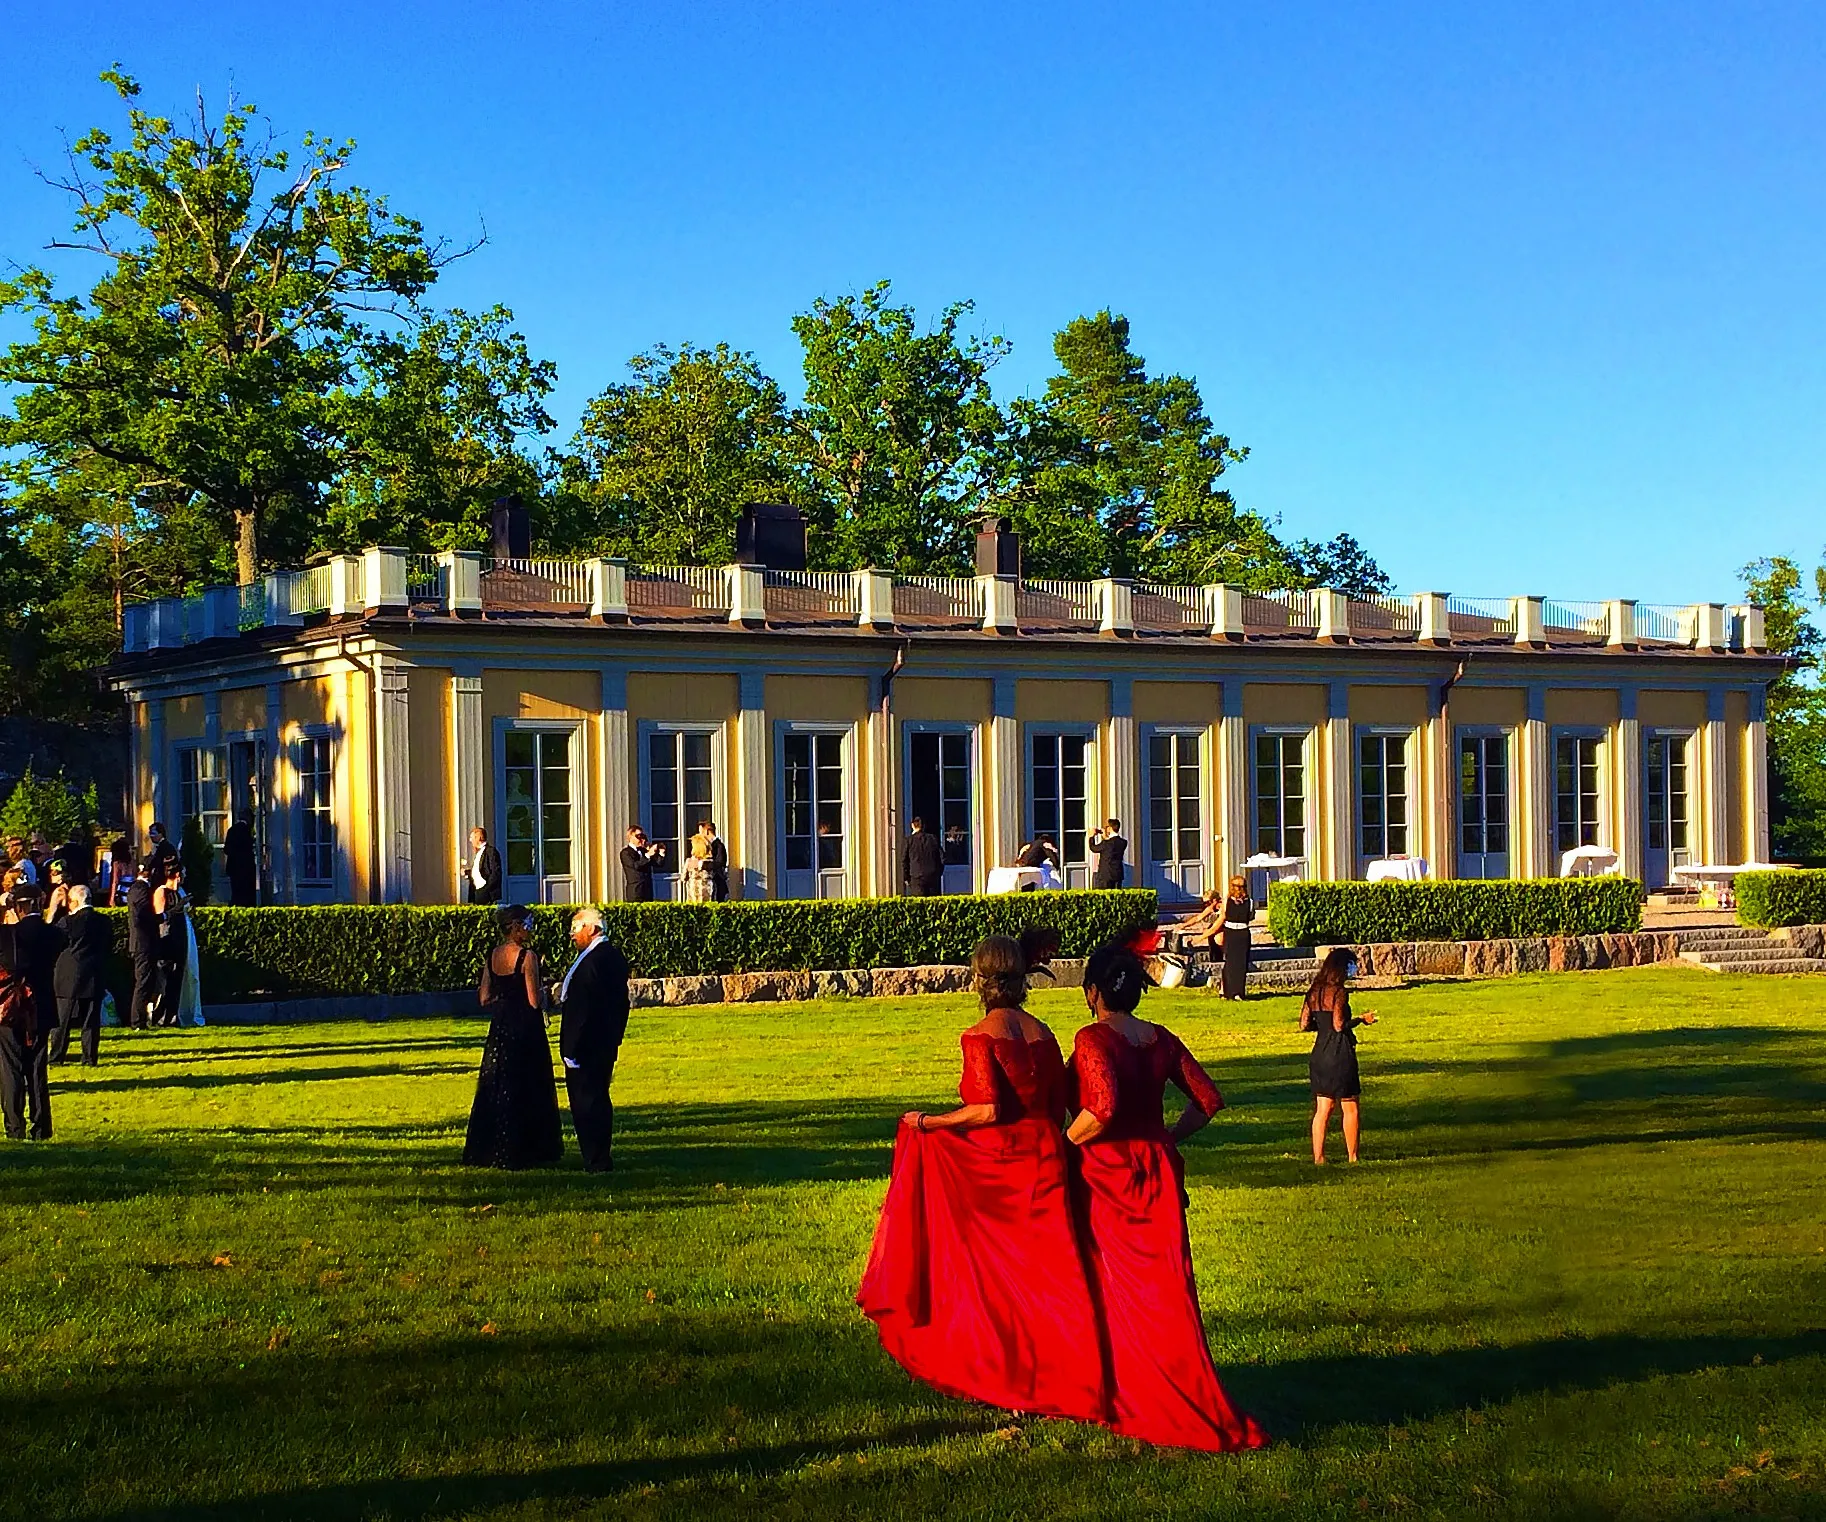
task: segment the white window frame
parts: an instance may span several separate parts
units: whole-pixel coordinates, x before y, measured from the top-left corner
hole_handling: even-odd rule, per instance
[[[1023,725],[1021,763],[1023,787],[1023,840],[1031,841],[1038,837],[1036,774],[1034,751],[1035,741],[1045,736],[1084,739],[1086,852],[1080,861],[1066,858],[1063,823],[1057,833],[1061,838],[1056,841],[1061,857],[1058,870],[1069,887],[1089,887],[1096,864],[1088,845],[1089,834],[1100,828],[1109,811],[1102,798],[1101,753],[1099,726],[1093,723],[1035,721]]]
[[[840,894],[813,893],[812,897],[857,897],[861,878],[858,858],[861,840],[858,754],[861,748],[854,723],[780,720],[774,721],[773,768],[774,841],[772,854],[777,872],[776,897],[797,897],[787,893],[786,778],[785,751],[788,736],[837,735],[841,740],[841,770],[843,790],[843,860]],[[815,866],[810,869],[794,869],[795,877],[809,870],[817,880],[831,870]]]
[[[1257,744],[1263,737],[1296,738],[1301,742],[1302,800],[1301,849],[1295,855],[1313,865],[1317,825],[1313,784],[1316,728],[1310,725],[1286,725],[1260,724],[1249,727],[1247,756],[1248,856],[1259,854],[1264,848],[1260,841]],[[1277,831],[1283,842],[1274,854],[1287,855],[1284,843],[1286,830],[1284,789],[1281,796],[1281,821]]]
[[[1500,853],[1506,860],[1507,878],[1491,880],[1512,880],[1516,875],[1518,858],[1517,779],[1518,733],[1511,725],[1474,725],[1453,726],[1451,758],[1451,805],[1452,859],[1458,863],[1468,854],[1488,856],[1493,852],[1466,853],[1463,844],[1464,815],[1461,769],[1463,742],[1496,739],[1502,742],[1504,757],[1504,807],[1505,849]],[[1557,798],[1554,815],[1557,823]]]
[[[502,853],[503,901],[513,898],[508,882],[506,815],[506,740],[509,733],[562,734],[569,735],[568,759],[571,782],[571,871],[567,874],[538,873],[539,892],[532,902],[561,902],[545,898],[547,881],[569,879],[573,886],[570,901],[589,902],[591,894],[589,841],[592,837],[584,719],[526,719],[498,717],[494,721],[493,766],[490,790],[493,802],[490,840]]]
[[[1411,726],[1365,724],[1354,727],[1351,740],[1352,750],[1351,761],[1354,851],[1359,876],[1365,875],[1368,862],[1392,855],[1413,856],[1422,816],[1417,805],[1418,758],[1420,753],[1419,731]],[[1362,746],[1364,739],[1400,738],[1404,742],[1403,843],[1399,853],[1387,850],[1389,825],[1386,815],[1386,793],[1384,797],[1385,816],[1382,826],[1385,850],[1378,856],[1365,850],[1364,837],[1365,828],[1362,765]],[[1386,781],[1386,755],[1383,761],[1383,776]]]
[[[1618,849],[1613,837],[1612,800],[1614,782],[1611,777],[1610,732],[1603,726],[1572,726],[1552,727],[1549,737],[1549,826],[1554,847],[1553,860],[1556,865],[1565,851],[1589,843],[1607,849]],[[1558,753],[1562,740],[1594,740],[1599,748],[1595,767],[1597,779],[1596,818],[1591,822],[1594,838],[1591,842],[1577,840],[1569,847],[1560,841]],[[1579,822],[1582,830],[1585,822],[1582,818]]]
[[[1208,724],[1143,724],[1139,737],[1140,806],[1142,815],[1131,832],[1132,869],[1129,882],[1160,889],[1171,886],[1176,894],[1186,892],[1191,899],[1201,896],[1172,884],[1165,884],[1152,851],[1153,768],[1151,762],[1152,741],[1157,737],[1195,738],[1198,770],[1199,846],[1196,858],[1181,857],[1176,850],[1180,829],[1176,814],[1172,832],[1175,838],[1175,852],[1170,862],[1182,868],[1195,859],[1200,871],[1201,889],[1208,889],[1215,881],[1212,854],[1213,839],[1210,730]]]
[[[726,815],[726,726],[713,720],[704,722],[641,720],[636,727],[638,820],[651,841],[654,837],[652,814],[653,804],[648,744],[653,736],[704,735],[710,737],[711,795],[711,817],[719,826],[719,837],[727,843],[733,836]],[[673,859],[655,867],[654,886],[656,900],[677,897],[683,860]],[[625,832],[615,838],[610,855],[619,874],[619,853],[625,843]],[[688,845],[690,836],[681,837],[677,846],[680,858]]]
[[[899,796],[902,804],[897,824],[892,892],[903,890],[902,866],[913,814],[910,784],[912,765],[913,740],[916,735],[960,735],[966,737],[971,795],[969,813],[971,837],[971,858],[967,867],[946,866],[943,883],[947,893],[979,892],[991,864],[986,854],[987,847],[984,788],[982,784],[982,746],[981,725],[966,721],[903,720],[901,726]]]

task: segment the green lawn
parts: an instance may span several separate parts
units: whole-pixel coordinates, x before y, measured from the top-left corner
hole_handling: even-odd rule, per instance
[[[1181,1032],[1232,1105],[1188,1150],[1192,1233],[1209,1333],[1225,1380],[1281,1441],[1265,1454],[1218,1459],[1152,1451],[1073,1424],[1023,1421],[927,1393],[886,1360],[851,1300],[885,1181],[894,1116],[952,1094],[966,999],[637,1012],[618,1078],[618,1171],[488,1174],[455,1167],[483,1030],[473,1021],[145,1034],[107,1032],[101,1069],[58,1069],[54,1144],[0,1146],[0,1517],[33,1518],[744,1516],[1206,1517],[1826,1515],[1826,983],[1651,969],[1424,987],[1358,997],[1386,1018],[1364,1036],[1365,1164],[1317,1171],[1306,1158],[1305,1051],[1289,997],[1228,1006],[1200,992],[1155,996],[1144,1009]],[[1068,1045],[1083,1005],[1058,992],[1035,1003]]]

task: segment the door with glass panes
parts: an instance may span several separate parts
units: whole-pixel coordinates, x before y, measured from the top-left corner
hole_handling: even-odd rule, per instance
[[[921,819],[924,829],[941,840],[944,852],[943,891],[948,894],[970,893],[974,886],[972,752],[974,735],[967,729],[912,729],[907,736],[906,827],[910,832],[912,818]]]
[[[1508,736],[1505,732],[1465,733],[1458,734],[1458,818],[1459,828],[1457,876],[1464,879],[1506,879],[1510,874],[1508,767]]]
[[[646,737],[643,784],[648,839],[663,847],[663,855],[655,861],[654,892],[657,899],[675,898],[681,869],[699,825],[706,820],[718,823],[716,801],[716,735],[713,729],[662,729],[651,730]]]
[[[1251,840],[1254,854],[1301,860],[1307,856],[1305,755],[1309,731],[1258,731],[1253,738],[1252,777],[1254,816]],[[1265,868],[1250,873],[1249,892],[1258,903],[1266,900],[1270,878]]]
[[[1030,840],[1050,840],[1059,851],[1059,872],[1067,887],[1082,888],[1090,886],[1092,871],[1089,859],[1091,737],[1085,734],[1039,731],[1030,734],[1029,778],[1030,786]]]
[[[1409,758],[1413,732],[1369,730],[1357,733],[1358,760],[1358,869],[1366,870],[1369,862],[1412,855],[1410,840]]]
[[[1673,868],[1691,864],[1688,760],[1692,736],[1690,732],[1651,731],[1644,736],[1642,744],[1644,764],[1643,857],[1645,886],[1654,889],[1671,883]]]
[[[501,737],[502,846],[505,899],[510,902],[570,903],[577,899],[573,756],[575,728],[509,729]]]
[[[790,898],[838,898],[848,895],[845,736],[843,731],[791,731],[782,736],[782,797],[781,876],[782,896]]]
[[[1201,743],[1203,734],[1197,729],[1180,730],[1154,729],[1146,737],[1146,828],[1144,840],[1147,885],[1155,888],[1164,903],[1180,903],[1200,899],[1205,889]]]

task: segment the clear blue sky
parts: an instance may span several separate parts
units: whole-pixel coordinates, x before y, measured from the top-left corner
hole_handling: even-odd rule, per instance
[[[1003,395],[1043,386],[1056,327],[1102,305],[1127,313],[1149,363],[1195,375],[1216,421],[1253,454],[1230,478],[1239,499],[1299,535],[1354,531],[1406,588],[1680,601],[1734,596],[1738,565],[1766,552],[1816,559],[1826,538],[1826,173],[1826,7],[1815,3],[1344,4],[791,6],[382,4],[345,12],[221,3],[8,5],[0,81],[0,259],[31,259],[65,214],[30,169],[56,160],[59,132],[120,119],[96,72],[117,59],[146,85],[145,104],[179,111],[197,84],[217,98],[230,83],[295,134],[309,128],[358,139],[357,179],[458,240],[487,225],[489,246],[446,277],[444,301],[512,304],[535,349],[559,363],[561,432],[631,353],[657,340],[732,341],[797,389],[793,311],[885,276],[923,311],[964,295],[1016,348],[997,378]]]

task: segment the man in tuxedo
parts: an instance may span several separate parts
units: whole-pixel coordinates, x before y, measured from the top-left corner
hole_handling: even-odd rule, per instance
[[[55,1012],[54,991],[55,966],[65,942],[64,933],[43,918],[44,896],[34,887],[17,888],[0,922],[0,968],[24,984],[29,993],[31,1018],[8,1021],[0,1051],[0,1105],[8,1135],[16,1139],[23,1134],[25,1112],[29,1109],[31,1138],[48,1141],[52,1134],[46,1061]]]
[[[698,832],[705,842],[704,856],[707,862],[712,888],[712,901],[725,902],[729,897],[729,876],[727,846],[719,835],[713,821],[707,819],[700,822]]]
[[[1122,887],[1125,879],[1124,859],[1128,842],[1121,834],[1119,821],[1113,818],[1106,821],[1101,830],[1092,830],[1089,836],[1089,845],[1098,862],[1093,877],[1093,887],[1099,889],[1117,889]]]
[[[258,867],[252,823],[245,817],[240,817],[226,831],[223,845],[227,875],[230,886],[230,903],[235,906],[254,906],[257,900]]]
[[[613,1117],[610,1089],[614,1067],[629,1017],[629,965],[622,953],[606,940],[601,912],[587,907],[572,916],[570,938],[579,951],[560,986],[558,1001],[561,1010],[560,1047],[573,1126],[587,1171],[610,1172]]]
[[[163,882],[167,863],[179,859],[179,851],[170,839],[163,824],[155,821],[149,828],[146,852],[146,859],[153,863],[152,878],[155,883]]]
[[[140,862],[126,900],[129,954],[133,965],[133,984],[130,1007],[124,1023],[130,1028],[146,1029],[160,998],[161,985],[158,964],[161,922],[153,903],[154,888],[164,882],[163,866],[158,858],[150,855]]]
[[[465,866],[465,879],[469,902],[476,904],[495,904],[500,902],[502,894],[502,862],[499,850],[489,842],[486,828],[476,824],[469,832],[470,853]]]
[[[945,864],[945,850],[939,839],[926,828],[922,818],[914,817],[911,821],[911,832],[905,848],[903,871],[907,892],[911,896],[937,896],[943,893],[943,875]]]
[[[61,926],[67,941],[55,964],[54,983],[58,1023],[47,1060],[53,1063],[65,1062],[72,1031],[80,1028],[82,1066],[97,1066],[101,1009],[107,962],[113,948],[112,928],[90,906],[90,888],[77,883],[68,890],[70,911]]]
[[[629,902],[651,902],[654,897],[654,873],[656,864],[665,854],[665,846],[649,840],[644,830],[636,825],[627,831],[625,844],[620,853],[624,888],[623,899]]]

